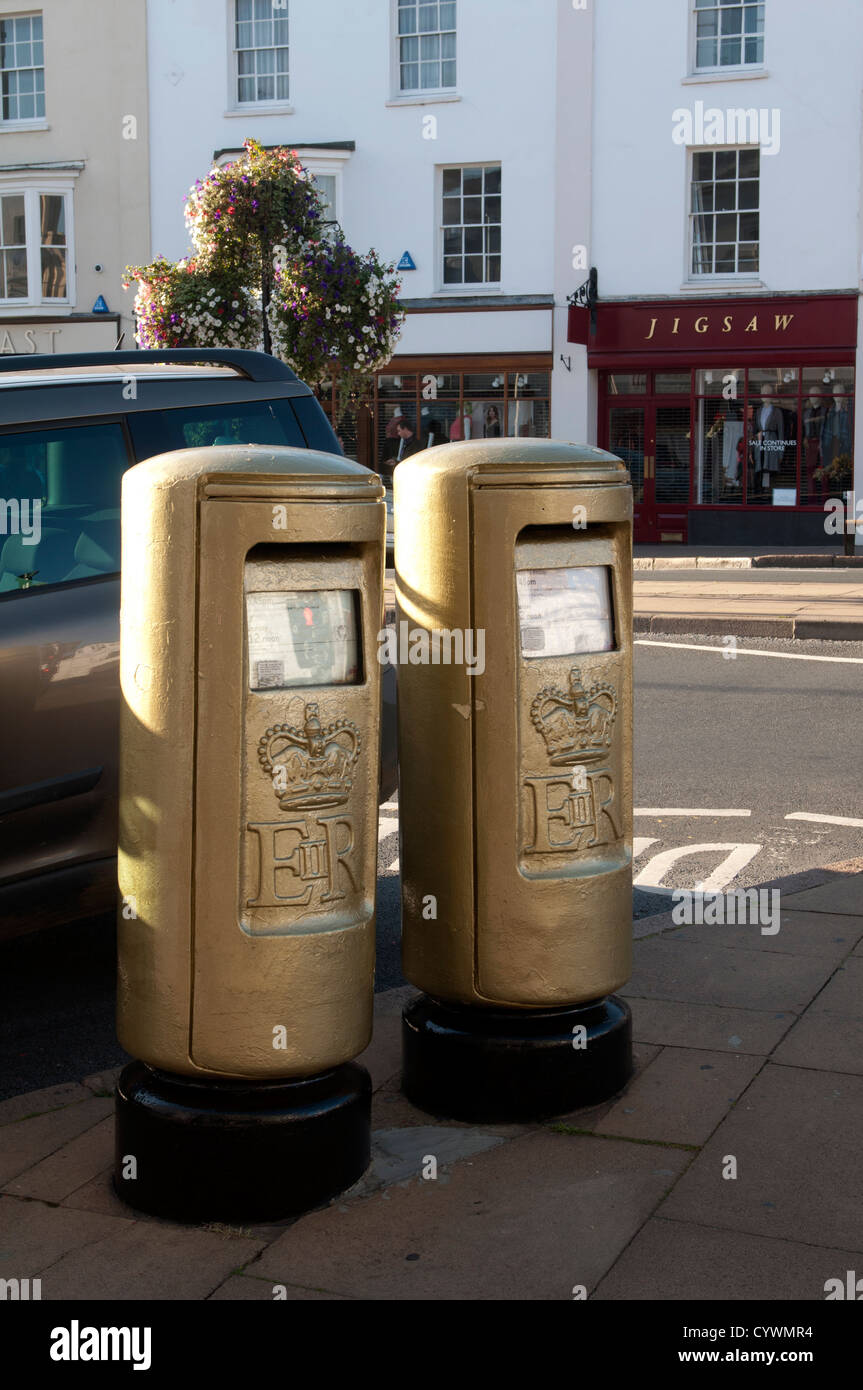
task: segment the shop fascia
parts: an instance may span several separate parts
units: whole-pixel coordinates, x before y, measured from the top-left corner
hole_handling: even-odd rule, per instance
[[[781,313],[761,311],[753,314],[748,308],[748,319],[742,331],[756,336],[763,331],[777,334],[786,332],[795,317],[794,313]],[[701,313],[688,319],[684,327],[684,333],[689,329],[699,334],[705,334],[709,332],[712,320],[711,315]],[[740,319],[746,316],[726,313],[721,316],[722,326],[720,331],[724,334],[733,332],[735,328],[735,317]],[[651,341],[660,322],[659,316],[651,316],[649,330],[644,336],[644,341]],[[674,315],[671,330],[671,336],[677,336],[684,316]],[[773,322],[771,327],[770,321],[771,317]]]
[[[17,355],[28,353],[56,353],[56,337],[63,331],[63,325],[28,327],[0,323],[0,353]]]

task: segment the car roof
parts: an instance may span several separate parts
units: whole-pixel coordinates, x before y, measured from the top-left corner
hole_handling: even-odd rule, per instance
[[[137,411],[312,395],[311,391],[285,363],[264,353],[225,349],[167,349],[148,351],[0,356],[0,427],[93,416],[126,414]],[[130,396],[124,387],[133,380],[136,388]]]

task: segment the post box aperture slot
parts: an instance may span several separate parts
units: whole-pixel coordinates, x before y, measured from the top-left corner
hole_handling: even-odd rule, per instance
[[[537,568],[519,570],[516,575],[521,653],[525,659],[544,658],[606,652],[614,649],[614,617],[610,566],[602,565]]]
[[[257,693],[293,688],[361,684],[363,680],[360,593],[352,589],[282,589],[246,592],[246,611],[249,688]]]

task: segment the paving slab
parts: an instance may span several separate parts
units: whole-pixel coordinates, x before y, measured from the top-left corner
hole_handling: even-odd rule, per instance
[[[799,1016],[791,1011],[765,1011],[731,1008],[714,1005],[656,999],[629,998],[633,1016],[633,1035],[638,1042],[681,1047],[689,1047],[761,1056],[769,1055]]]
[[[789,896],[784,901],[789,909],[838,914],[863,914],[863,875],[855,874],[837,877],[830,882]]]
[[[67,1253],[99,1242],[132,1225],[132,1220],[120,1220],[91,1213],[75,1211],[9,1196],[0,1196],[0,1278],[40,1276]]]
[[[863,1146],[863,1077],[778,1065],[769,1061],[655,1214],[668,1218],[756,1234],[863,1253],[863,1180],[860,1157]],[[725,1156],[737,1158],[737,1179],[722,1178]]]
[[[546,1132],[527,1135],[453,1167],[448,1184],[417,1179],[364,1199],[305,1216],[265,1251],[254,1267],[256,1277],[375,1300],[571,1300],[573,1285],[595,1286],[690,1159],[689,1153],[678,1149]]]
[[[371,1076],[373,1091],[377,1089],[399,1072],[401,1065],[401,1019],[400,1014],[376,1012],[372,1042],[366,1050],[356,1058],[357,1062],[367,1068]]]
[[[252,1260],[263,1246],[261,1242],[200,1229],[164,1223],[133,1222],[88,1245],[63,1256],[43,1279],[43,1299],[163,1300],[184,1301],[205,1299],[221,1285],[225,1278]]]
[[[504,1136],[472,1126],[449,1127],[427,1124],[373,1132],[371,1162],[365,1174],[343,1197],[343,1201],[371,1192],[381,1187],[421,1176],[425,1167],[433,1171],[427,1160],[432,1159],[439,1179],[450,1164],[475,1155],[504,1142]]]
[[[634,943],[632,979],[618,992],[626,998],[653,998],[727,1006],[746,1009],[801,1012],[832,972],[831,963],[818,956],[795,955],[740,948],[730,950],[715,944],[681,941],[672,933]]]
[[[863,958],[851,956],[846,963],[833,977],[790,1031],[774,1055],[773,1060],[785,1064],[863,1075]]]
[[[83,1079],[82,1084],[96,1094],[103,1094],[108,1093],[113,1094],[116,1083],[123,1069],[123,1065],[93,1074]]]
[[[281,1301],[349,1301],[345,1296],[318,1289],[308,1289],[297,1286],[274,1283],[245,1275],[236,1275],[225,1281],[210,1297],[208,1301],[264,1301],[268,1302]],[[279,1289],[278,1301],[273,1289]]]
[[[845,1276],[846,1270],[859,1264],[859,1253],[717,1229],[704,1225],[651,1217],[592,1295],[594,1301],[629,1300],[694,1301],[784,1300],[824,1301],[826,1279]],[[695,1340],[680,1342],[681,1347],[698,1345]]]
[[[724,1052],[665,1047],[596,1125],[595,1133],[692,1145],[703,1145],[764,1064],[761,1058]]]
[[[108,1216],[123,1217],[140,1222],[161,1223],[163,1219],[132,1209],[121,1201],[114,1190],[113,1181],[114,1162],[112,1151],[108,1165],[103,1167],[91,1180],[76,1188],[62,1199],[61,1205],[65,1208],[96,1213]],[[113,1120],[107,1120],[104,1124],[112,1124]]]
[[[113,1165],[114,1117],[110,1116],[67,1143],[60,1149],[24,1172],[6,1186],[5,1190],[12,1194],[32,1197],[51,1202],[59,1202]]]
[[[574,1129],[586,1132],[593,1132],[604,1117],[617,1103],[621,1096],[627,1095],[637,1079],[661,1052],[659,1046],[637,1042],[633,1042],[632,1052],[633,1062],[633,1073],[623,1089],[616,1095],[611,1096],[598,1104],[563,1113],[543,1123],[547,1126],[562,1123]]]
[[[17,1122],[23,1119],[49,1112],[91,1098],[92,1092],[82,1083],[73,1082],[62,1084],[12,1097],[0,1103],[0,1126]]]
[[[113,1111],[113,1102],[106,1098],[98,1098],[85,1091],[89,1099],[28,1119],[24,1119],[3,1128],[0,1146],[0,1185],[5,1185],[80,1134],[97,1124]]]
[[[856,919],[838,914],[808,911],[780,910],[778,931],[772,934],[762,932],[762,925],[773,927],[773,923],[765,920],[762,924],[696,924],[678,927],[675,931],[675,940],[722,946],[728,949],[746,949],[819,956],[835,964],[842,960],[863,937],[863,917]],[[738,902],[733,910],[737,916],[741,906]],[[772,915],[772,908],[769,901],[764,905]]]

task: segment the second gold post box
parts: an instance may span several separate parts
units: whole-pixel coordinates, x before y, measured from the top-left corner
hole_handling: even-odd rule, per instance
[[[353,1183],[369,1161],[368,1075],[351,1061],[369,1042],[372,1025],[381,667],[376,654],[381,618],[386,509],[378,477],[342,457],[303,449],[236,446],[182,451],[135,466],[124,478],[121,643],[122,690],[118,1036],[135,1059],[119,1082],[116,1186],[131,1206],[187,1219],[264,1218],[304,1209]]]
[[[454,443],[415,455],[395,469],[397,615],[399,635],[400,847],[404,974],[425,993],[404,1017],[404,1086],[409,1097],[433,1112],[475,1119],[558,1113],[620,1089],[631,1071],[630,1011],[612,994],[630,975],[632,918],[632,807],[631,486],[623,463],[600,450],[543,439]]]

